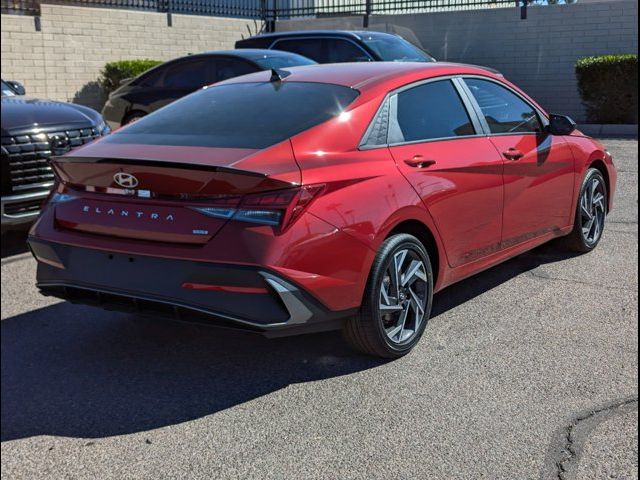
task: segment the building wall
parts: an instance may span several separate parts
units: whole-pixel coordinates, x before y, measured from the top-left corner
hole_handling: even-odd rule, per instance
[[[52,99],[77,102],[97,108],[101,108],[103,100],[96,82],[100,70],[106,62],[124,59],[147,58],[165,60],[197,52],[233,48],[235,40],[257,33],[262,25],[250,20],[182,15],[172,15],[172,27],[168,26],[167,15],[162,13],[80,7],[74,7],[42,4],[41,9],[41,31],[36,31],[33,17],[1,14],[1,78],[20,81],[25,85],[28,94]]]
[[[496,68],[538,100],[547,110],[570,115],[582,122],[585,117],[577,89],[574,66],[578,57],[614,53],[637,53],[638,37],[638,5],[636,1],[622,0],[590,1],[566,5],[529,7],[527,20],[520,20],[520,11],[515,8],[498,8],[483,10],[443,12],[420,14],[372,16],[369,23],[372,30],[394,32],[423,47],[440,60],[478,64]],[[362,29],[362,16],[346,18],[278,21],[277,31],[322,28]]]

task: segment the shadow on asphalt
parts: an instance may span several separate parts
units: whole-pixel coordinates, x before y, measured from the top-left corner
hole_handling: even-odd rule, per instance
[[[27,229],[22,230],[16,230],[7,232],[2,235],[0,245],[1,243],[1,258],[4,258],[24,253],[28,251],[28,247],[26,242],[28,233]]]
[[[98,438],[144,431],[196,419],[268,394],[292,384],[346,375],[383,365],[383,361],[353,353],[337,332],[269,340],[257,335],[136,317],[82,306],[61,303],[6,319],[1,322],[2,386],[1,393],[1,440],[5,441],[39,435]],[[552,246],[544,246],[447,289],[435,297],[434,316],[439,315],[538,265],[567,259],[569,254],[560,252]]]

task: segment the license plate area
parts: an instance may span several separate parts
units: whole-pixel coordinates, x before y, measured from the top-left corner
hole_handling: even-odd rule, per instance
[[[219,231],[226,221],[205,216],[187,207],[181,206],[156,205],[140,202],[115,202],[82,198],[55,205],[55,220],[58,227],[82,232],[126,238],[172,243],[205,244]]]

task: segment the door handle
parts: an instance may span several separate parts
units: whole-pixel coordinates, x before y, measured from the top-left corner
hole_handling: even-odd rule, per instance
[[[508,150],[503,152],[503,155],[506,159],[511,160],[518,160],[524,157],[524,153],[519,150],[515,148],[509,148]]]
[[[437,164],[435,160],[428,159],[424,159],[423,155],[415,155],[410,159],[403,160],[408,166],[416,168],[426,168],[435,164]]]

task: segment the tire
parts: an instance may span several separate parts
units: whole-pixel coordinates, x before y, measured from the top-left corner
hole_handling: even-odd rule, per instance
[[[584,253],[592,251],[600,242],[604,228],[607,211],[607,201],[608,195],[606,182],[602,174],[599,170],[592,168],[587,171],[581,187],[575,213],[573,230],[565,239],[564,243],[567,248],[575,252]],[[593,223],[589,224],[592,219]]]
[[[142,118],[147,115],[144,112],[136,111],[129,113],[123,120],[121,125],[125,125],[131,123],[132,123]]]
[[[348,320],[344,328],[345,337],[352,346],[363,353],[384,358],[398,358],[408,353],[419,341],[425,329],[431,311],[433,294],[433,273],[428,253],[420,241],[413,236],[406,234],[398,234],[390,237],[382,244],[375,258],[366,286],[362,305],[358,314]],[[404,274],[409,275],[403,286]],[[402,275],[394,275],[398,270]]]

